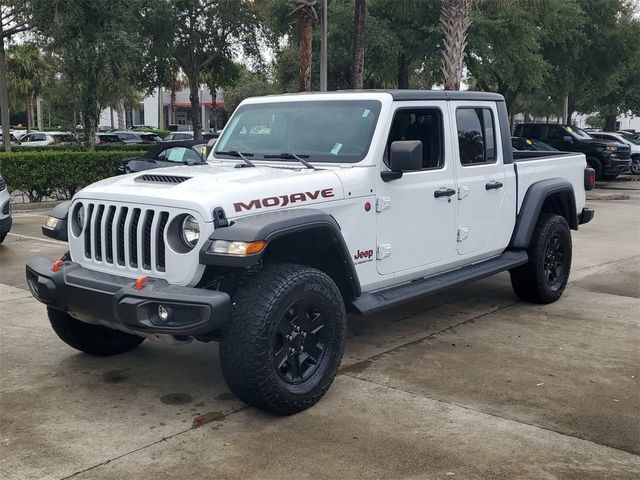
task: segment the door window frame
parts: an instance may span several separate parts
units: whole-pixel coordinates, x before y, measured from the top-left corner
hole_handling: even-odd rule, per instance
[[[494,165],[498,164],[499,154],[497,137],[496,132],[496,126],[495,115],[492,106],[482,105],[474,106],[468,105],[470,106],[458,106],[456,107],[454,119],[455,123],[455,136],[458,154],[458,162],[460,166],[465,168],[479,166]],[[478,162],[467,164],[462,163],[460,152],[460,148],[458,130],[458,122],[457,115],[459,110],[479,110],[477,109],[486,110],[490,112],[492,124],[492,132],[494,148],[494,160],[490,161]],[[487,150],[483,141],[485,156]]]
[[[433,110],[437,110],[440,116],[440,130],[439,134],[440,140],[440,157],[442,160],[440,166],[426,168],[422,168],[418,170],[407,171],[403,174],[409,174],[419,172],[443,170],[446,166],[446,161],[445,134],[444,130],[445,126],[445,115],[441,107],[437,106],[402,106],[397,108],[393,112],[393,116],[385,137],[385,141],[383,157],[383,163],[385,167],[389,168],[389,152],[390,148],[389,139],[398,112],[404,111]]]

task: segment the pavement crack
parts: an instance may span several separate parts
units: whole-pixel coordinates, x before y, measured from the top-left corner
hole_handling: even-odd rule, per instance
[[[420,393],[406,390],[347,373],[341,374],[353,379],[417,397],[428,399],[439,403],[455,407],[489,416],[503,420],[516,423],[559,435],[570,438],[574,438],[597,446],[608,448],[638,457],[638,453],[633,451],[613,446],[576,435],[572,435],[561,431],[517,419],[486,411],[466,405],[434,397]]]
[[[162,438],[155,441],[119,455],[75,472],[67,476],[59,478],[62,480],[66,480],[108,464],[112,462],[136,453],[158,444],[174,438],[191,431],[200,428],[204,428],[201,426],[193,426]],[[250,408],[247,404],[241,407],[232,411],[225,415],[225,418]]]

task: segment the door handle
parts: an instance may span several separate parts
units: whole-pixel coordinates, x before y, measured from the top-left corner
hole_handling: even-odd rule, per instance
[[[496,181],[489,181],[485,186],[486,190],[497,189],[501,188],[503,187],[503,183]]]
[[[451,188],[442,187],[434,192],[434,197],[437,198],[445,196],[451,196],[455,194],[456,192],[457,191]]]

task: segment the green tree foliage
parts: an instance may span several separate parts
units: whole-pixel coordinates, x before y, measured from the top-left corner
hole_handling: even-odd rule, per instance
[[[101,108],[111,103],[123,85],[139,85],[143,82],[140,75],[143,66],[145,42],[139,24],[145,13],[145,0],[68,0],[64,2],[52,2],[45,0],[33,0],[34,26],[41,35],[44,43],[51,53],[57,57],[62,74],[74,85],[76,94],[80,101],[80,108],[85,137],[92,144]]]
[[[34,127],[33,108],[36,98],[40,95],[54,73],[51,68],[50,60],[45,58],[41,50],[33,43],[20,43],[10,46],[6,51],[6,60],[8,72],[7,83],[10,103],[13,108],[21,106],[25,107],[28,119],[28,130]]]
[[[216,65],[226,65],[236,54],[243,53],[246,57],[260,58],[258,39],[260,30],[253,3],[247,0],[158,0],[154,5],[154,18],[163,20],[154,22],[158,27],[155,32],[153,52],[164,52],[167,58],[173,60],[187,77],[190,92],[191,114],[195,138],[199,138],[201,133],[199,88],[204,74]]]

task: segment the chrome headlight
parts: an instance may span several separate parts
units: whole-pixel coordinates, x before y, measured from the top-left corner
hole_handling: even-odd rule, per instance
[[[182,239],[186,245],[192,248],[196,246],[199,240],[200,234],[200,230],[199,225],[196,219],[191,215],[187,215],[182,222],[181,229]]]

